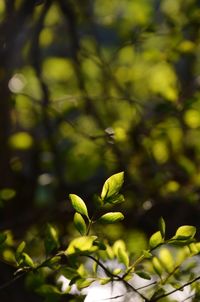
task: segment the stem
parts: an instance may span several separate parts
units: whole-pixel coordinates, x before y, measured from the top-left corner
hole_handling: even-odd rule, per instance
[[[88,236],[90,232],[92,224],[93,224],[93,219],[91,219],[93,218],[89,219],[89,222],[88,227],[86,232],[86,236]]]
[[[199,280],[200,280],[200,276],[199,276],[194,279],[190,281],[179,287],[178,288],[171,291],[167,293],[161,295],[151,300],[150,301],[150,302],[154,302],[159,300],[172,294],[178,291],[183,289],[187,286],[190,285],[195,282]]]
[[[108,268],[104,266],[99,260],[94,257],[90,255],[85,255],[85,257],[87,257],[91,259],[97,263],[106,273],[109,276],[114,280],[123,282],[126,286],[127,287],[139,295],[144,301],[145,302],[149,302],[151,301],[147,298],[135,288],[129,283],[125,280],[123,279],[123,275],[122,277],[118,275],[115,275],[107,269]]]

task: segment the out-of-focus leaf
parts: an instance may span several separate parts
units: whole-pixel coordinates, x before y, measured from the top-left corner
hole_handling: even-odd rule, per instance
[[[97,237],[95,236],[81,236],[83,237],[76,238],[70,242],[70,243],[66,251],[65,252],[66,255],[72,255],[77,253],[86,252],[90,252],[94,251],[98,249],[98,247],[93,245],[94,240],[95,241]]]
[[[47,255],[51,253],[51,252],[59,247],[59,243],[57,231],[52,225],[48,224],[47,223],[45,238],[45,247],[46,253]]]
[[[161,235],[164,240],[165,237],[166,225],[164,220],[162,216],[159,220],[159,228]]]

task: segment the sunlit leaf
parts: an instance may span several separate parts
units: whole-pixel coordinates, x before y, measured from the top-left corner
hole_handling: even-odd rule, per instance
[[[34,268],[34,266],[35,266],[33,261],[30,256],[26,253],[22,253],[23,265],[26,265],[32,268]]]
[[[94,281],[92,278],[92,280],[90,279],[78,279],[76,283],[77,288],[80,290],[87,287],[91,285]]]
[[[85,221],[81,215],[82,214],[76,213],[75,212],[74,219],[74,224],[76,228],[79,232],[81,235],[85,235],[86,233],[87,227]]]
[[[101,279],[100,280],[100,284],[103,285],[108,284],[111,280],[111,278],[103,278]]]
[[[123,263],[127,268],[129,265],[129,258],[128,254],[124,249],[120,248],[118,250],[118,256],[117,254],[119,262]]]
[[[93,243],[96,239],[98,237],[94,236],[83,236],[81,237],[75,238],[75,239],[71,241],[66,251],[65,252],[66,255],[72,255],[77,253],[86,252],[90,252],[94,251],[98,249],[98,247],[93,245]]]
[[[124,215],[120,212],[110,212],[108,213],[107,213],[101,216],[98,220],[100,222],[104,224],[110,224],[120,221],[124,219]]]
[[[162,248],[159,252],[159,256],[158,254],[159,260],[160,262],[167,272],[170,273],[173,271],[175,264],[175,262],[171,253],[169,249],[165,248]]]
[[[163,243],[163,239],[160,231],[157,231],[157,232],[153,234],[150,238],[149,243],[151,249],[155,248],[156,247],[162,243]]]
[[[176,232],[175,237],[172,238],[177,239],[185,239],[194,238],[194,237],[196,233],[196,228],[193,226],[188,225],[184,225],[184,226],[179,227]]]
[[[113,175],[105,181],[101,194],[101,196],[102,200],[109,199],[111,197],[118,195],[119,191],[121,188],[123,184],[124,180],[124,172],[121,172]]]
[[[78,213],[84,215],[88,218],[88,212],[85,202],[78,196],[74,194],[70,194],[69,196],[73,207]]]
[[[16,250],[15,256],[17,261],[19,261],[21,255],[26,245],[26,244],[23,240],[18,246]]]
[[[162,275],[163,269],[160,263],[160,262],[157,257],[153,257],[152,262],[153,267],[156,273],[160,276]]]

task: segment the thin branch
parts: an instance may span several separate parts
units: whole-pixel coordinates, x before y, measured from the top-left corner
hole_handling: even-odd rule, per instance
[[[0,291],[6,288],[7,287],[9,287],[11,285],[17,280],[21,278],[29,272],[27,271],[23,271],[21,274],[17,275],[12,279],[8,281],[1,285],[0,286]]]
[[[112,278],[114,279],[112,280],[120,281],[126,285],[126,287],[127,287],[132,290],[132,291],[136,293],[143,299],[144,299],[145,302],[149,302],[150,300],[147,298],[141,293],[133,286],[125,280],[121,276],[113,274],[113,273],[108,270],[108,268],[103,265],[99,260],[94,257],[90,255],[85,255],[85,257],[87,257],[91,259],[97,263],[106,273],[106,274]]]
[[[150,302],[154,302],[159,300],[172,294],[180,290],[183,290],[186,286],[190,285],[199,280],[200,280],[200,276],[197,277],[190,281],[186,283],[179,287],[178,288],[166,293],[159,296],[151,300],[150,301]]]

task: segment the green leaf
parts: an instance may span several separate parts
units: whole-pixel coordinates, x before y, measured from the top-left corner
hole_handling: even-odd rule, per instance
[[[171,273],[173,270],[175,266],[175,264],[172,254],[171,254],[169,249],[163,247],[159,252],[159,260],[161,264],[168,273]]]
[[[76,228],[81,235],[85,235],[87,230],[87,227],[85,221],[81,215],[82,214],[80,214],[76,212],[74,216],[74,224]]]
[[[17,261],[17,263],[20,259],[22,253],[26,245],[26,244],[23,240],[18,246],[15,253],[15,257]]]
[[[119,262],[123,263],[126,267],[126,269],[129,265],[129,258],[128,254],[124,249],[120,248],[118,248],[117,259],[118,257]]]
[[[140,277],[147,280],[151,280],[151,276],[147,273],[143,271],[136,271],[135,273]]]
[[[77,253],[86,252],[92,252],[97,250],[98,248],[98,247],[93,245],[93,243],[96,239],[98,237],[94,236],[83,236],[81,237],[75,238],[75,239],[71,241],[66,251],[65,250],[65,254],[69,256]]]
[[[195,254],[193,255],[200,253],[200,242],[195,242],[197,243],[192,243],[188,246],[192,254]]]
[[[124,219],[124,215],[120,212],[110,212],[108,213],[107,213],[101,216],[98,220],[100,222],[104,224],[110,224],[120,221]]]
[[[166,225],[164,220],[162,216],[159,220],[159,228],[161,235],[164,240],[165,237]]]
[[[91,279],[83,279],[81,278],[77,280],[76,283],[77,288],[80,290],[89,286],[94,282],[94,279],[90,280]]]
[[[104,242],[98,240],[98,242],[96,239],[96,242],[95,240],[93,244],[96,246],[99,246],[97,247],[101,250],[106,250],[107,247],[106,246],[104,243]]]
[[[104,200],[111,198],[109,197],[117,196],[123,184],[124,180],[124,172],[121,172],[113,175],[105,181],[101,194],[101,199]]]
[[[156,273],[160,276],[162,275],[163,269],[160,263],[160,262],[157,257],[153,257],[152,262],[153,267]]]
[[[71,280],[76,277],[80,275],[77,273],[77,269],[69,267],[63,267],[65,268],[61,269],[60,273],[65,277],[70,280]]]
[[[122,269],[121,268],[117,268],[113,270],[115,271],[111,272],[115,275],[119,275],[122,271]]]
[[[194,237],[196,233],[196,228],[193,226],[188,225],[184,225],[184,226],[179,227],[176,232],[175,236],[172,238],[177,239],[183,240],[185,239],[194,238]]]
[[[21,254],[23,251],[26,245],[25,241],[22,241],[18,246],[16,252],[16,254]]]
[[[70,194],[69,196],[73,207],[78,213],[84,215],[88,218],[89,218],[88,213],[88,212],[85,202],[78,196],[74,194]]]
[[[111,280],[111,278],[103,278],[100,280],[100,284],[103,285],[104,285],[110,282]]]
[[[59,256],[54,256],[54,257],[50,259],[47,261],[45,261],[45,266],[54,267],[55,267],[56,264],[60,264],[59,263],[61,259],[61,257]]]
[[[62,294],[56,287],[52,285],[45,284],[41,286],[37,289],[36,288],[36,292],[43,296],[47,297],[49,296],[53,296],[57,295],[55,296]]]
[[[23,260],[22,264],[25,265],[26,265],[33,268],[35,267],[34,263],[30,256],[26,253],[22,253],[22,258]]]
[[[143,250],[143,254],[145,259],[149,259],[152,258],[152,255],[149,250]]]
[[[157,232],[153,234],[150,238],[149,243],[151,249],[155,248],[156,247],[162,243],[164,242],[160,231],[157,231]]]
[[[52,225],[48,224],[47,223],[45,238],[44,244],[45,242],[45,247],[46,253],[47,255],[51,253],[51,252],[59,247],[59,243],[57,231]]]

